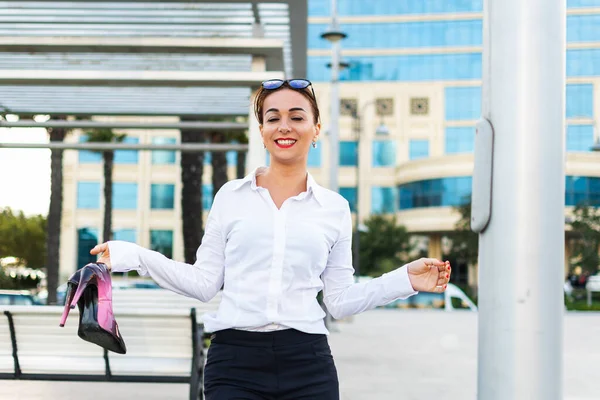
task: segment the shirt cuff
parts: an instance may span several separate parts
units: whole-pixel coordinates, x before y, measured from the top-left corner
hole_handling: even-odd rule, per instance
[[[384,288],[386,300],[390,302],[399,299],[405,299],[418,293],[412,286],[408,273],[408,268],[407,265],[385,274],[382,276],[384,283]]]
[[[139,271],[140,275],[145,275],[145,268],[141,265],[140,258],[140,250],[142,250],[138,245],[130,242],[120,241],[109,241],[108,244],[110,257],[111,269],[112,272],[127,272],[133,270]]]

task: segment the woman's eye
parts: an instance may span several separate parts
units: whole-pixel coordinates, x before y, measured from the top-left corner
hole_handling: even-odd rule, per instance
[[[269,121],[267,122],[274,122],[280,120],[277,118],[272,118],[267,120]]]
[[[297,121],[301,121],[304,119],[301,117],[293,117],[292,120]]]

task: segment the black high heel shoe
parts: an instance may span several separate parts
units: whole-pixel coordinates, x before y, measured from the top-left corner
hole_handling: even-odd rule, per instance
[[[112,288],[110,274],[104,263],[89,263],[69,279],[68,286],[67,302],[61,319],[60,326],[64,326],[70,309],[77,304],[80,313],[78,335],[82,339],[98,345],[108,350],[121,354],[126,354],[126,347],[113,314],[112,305]],[[79,281],[77,285],[72,284],[75,280],[77,273],[79,273]]]

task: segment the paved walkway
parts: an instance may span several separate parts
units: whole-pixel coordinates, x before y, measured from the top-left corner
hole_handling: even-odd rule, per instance
[[[339,330],[331,335],[330,340],[341,382],[342,400],[476,400],[477,364],[477,314],[419,311],[375,310],[356,316],[352,322],[337,324]],[[187,399],[187,385],[104,383],[81,383],[0,381],[0,400],[37,400],[45,399],[78,400],[88,399],[101,400],[142,400]],[[569,313],[565,318],[564,375],[564,400],[591,400],[600,398],[600,387],[597,383],[597,369],[600,364],[600,314],[583,314]]]

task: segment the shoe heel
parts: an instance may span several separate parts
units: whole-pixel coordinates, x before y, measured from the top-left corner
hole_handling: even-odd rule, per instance
[[[74,292],[73,288],[75,285],[69,282],[67,285],[67,293],[66,291],[64,310],[60,320],[59,326],[63,328],[65,324],[70,310],[72,308],[70,307],[75,291]]]
[[[81,277],[74,296],[70,304],[70,309],[74,309],[85,289],[88,285],[96,276],[95,271],[90,268],[84,267],[81,272]]]

